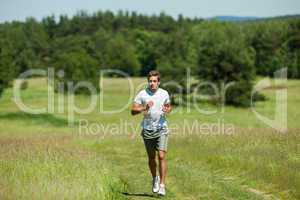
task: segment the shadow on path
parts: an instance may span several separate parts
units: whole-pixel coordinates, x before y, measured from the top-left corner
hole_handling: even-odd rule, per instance
[[[159,198],[157,195],[145,193],[133,193],[125,192],[121,192],[123,195],[128,196],[135,196],[144,197]]]

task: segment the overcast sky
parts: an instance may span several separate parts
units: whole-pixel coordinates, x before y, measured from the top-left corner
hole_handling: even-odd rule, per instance
[[[246,16],[266,17],[291,14],[300,14],[300,0],[217,0],[137,0],[74,0],[0,0],[0,22],[16,20],[24,21],[27,17],[32,16],[39,20],[46,16],[53,15],[58,16],[61,14],[66,14],[70,16],[74,15],[79,10],[84,10],[90,13],[96,12],[98,10],[107,10],[116,11],[121,10],[136,11],[145,14],[157,14],[162,11],[175,17],[180,13],[185,16],[194,17],[202,17],[204,18],[223,15]]]

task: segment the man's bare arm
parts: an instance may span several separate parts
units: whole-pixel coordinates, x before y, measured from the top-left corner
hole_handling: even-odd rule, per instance
[[[143,106],[143,105],[135,103],[134,102],[132,106],[131,113],[132,115],[136,115],[140,113],[145,111],[146,109],[147,108]]]

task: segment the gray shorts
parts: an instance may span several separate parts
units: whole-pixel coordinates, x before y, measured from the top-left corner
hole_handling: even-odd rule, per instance
[[[147,153],[148,153],[148,155],[154,151],[158,151],[161,150],[167,152],[168,139],[168,135],[167,132],[163,131],[158,137],[151,138],[147,138],[143,137],[143,139]],[[144,129],[142,132],[142,136],[144,131]]]

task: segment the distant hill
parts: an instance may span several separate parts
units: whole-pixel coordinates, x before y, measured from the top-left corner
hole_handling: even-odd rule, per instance
[[[212,20],[225,21],[236,21],[234,22],[243,21],[251,21],[260,19],[262,19],[258,17],[246,16],[216,16],[214,17],[208,18],[208,20]]]
[[[264,19],[300,19],[300,14],[295,14],[297,15],[289,15],[279,16],[267,18]]]
[[[277,19],[284,19],[299,18],[300,20],[300,14],[295,14],[297,15],[286,15],[282,16],[268,17],[264,17],[246,16],[216,16],[209,18],[207,18],[207,20],[211,20],[226,21],[235,22],[252,21],[262,20]]]

